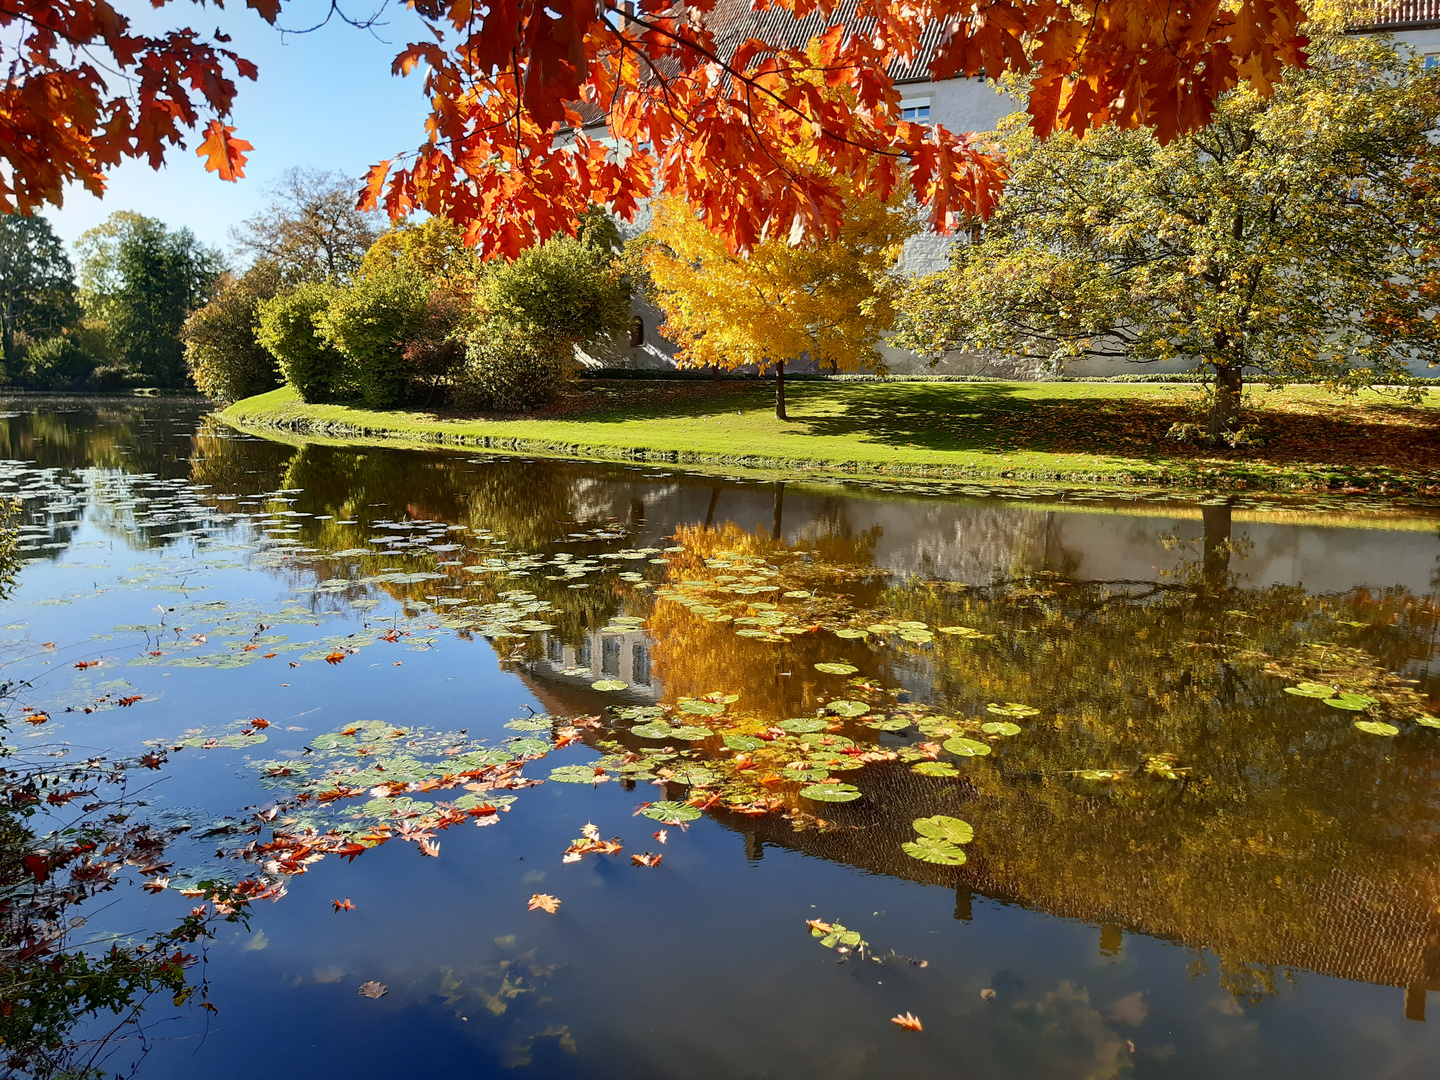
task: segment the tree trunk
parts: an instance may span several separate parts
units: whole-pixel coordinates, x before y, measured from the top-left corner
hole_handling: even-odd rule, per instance
[[[1231,551],[1232,508],[1228,502],[1222,505],[1202,505],[1203,539],[1203,576],[1207,588],[1218,592],[1224,589],[1228,576]]]
[[[1240,413],[1242,382],[1242,367],[1228,364],[1217,364],[1214,401],[1209,420],[1209,434],[1212,441],[1220,442],[1234,430]]]
[[[776,385],[775,414],[777,419],[784,421],[788,419],[786,412],[784,385],[784,359],[775,362]]]
[[[783,515],[783,504],[785,488],[785,483],[781,481],[776,483],[774,492],[772,537],[778,542],[781,536]]]

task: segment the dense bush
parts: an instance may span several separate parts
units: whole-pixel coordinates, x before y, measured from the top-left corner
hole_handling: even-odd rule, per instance
[[[511,333],[491,328],[491,332],[479,334],[468,345],[464,365],[453,385],[452,401],[461,407],[485,410],[516,411],[532,409],[553,399],[574,375],[575,362],[572,344],[546,336]]]
[[[316,320],[325,339],[348,359],[356,393],[366,405],[383,408],[403,404],[412,398],[418,382],[413,366],[404,354],[407,343],[429,335],[431,283],[424,275],[402,261],[375,269],[335,294],[324,315]]]
[[[348,394],[351,384],[346,357],[323,336],[319,324],[327,312],[336,290],[327,284],[306,283],[262,303],[258,309],[258,341],[278,362],[285,381],[295,388],[305,402],[333,401]]]
[[[23,379],[27,386],[46,389],[76,389],[87,383],[95,366],[95,359],[69,336],[56,335],[33,343],[25,350],[23,364]]]
[[[627,326],[630,315],[631,284],[609,249],[566,237],[560,237],[528,250],[509,263],[494,267],[484,281],[483,303],[490,321],[507,325],[527,336],[538,334],[583,344],[613,337]]]
[[[212,400],[230,402],[272,389],[280,383],[275,357],[257,338],[259,306],[276,295],[281,286],[281,273],[276,263],[266,260],[258,263],[242,276],[225,284],[215,298],[188,318],[182,331],[186,360],[197,388]]]

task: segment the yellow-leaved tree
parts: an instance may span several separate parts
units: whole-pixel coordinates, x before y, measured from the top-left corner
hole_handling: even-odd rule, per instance
[[[679,366],[731,369],[753,364],[776,375],[776,417],[785,420],[784,364],[806,356],[839,372],[878,367],[882,362],[873,345],[892,324],[902,281],[895,269],[904,241],[920,228],[914,211],[900,196],[884,201],[852,182],[838,233],[831,239],[791,243],[785,238],[763,238],[746,256],[729,253],[725,239],[706,228],[697,210],[678,198],[659,200],[643,258],[656,304],[666,315],[661,331],[677,344]]]

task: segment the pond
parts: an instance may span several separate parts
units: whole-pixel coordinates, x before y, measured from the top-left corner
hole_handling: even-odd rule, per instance
[[[1348,503],[983,490],[959,483],[883,489],[449,452],[281,444],[235,433],[186,403],[10,403],[0,425],[0,493],[20,502],[17,580],[0,616],[11,764],[50,770],[39,834],[89,813],[108,836],[52,875],[87,869],[98,884],[56,899],[29,953],[8,948],[3,997],[21,1000],[12,973],[39,955],[153,940],[196,910],[214,934],[182,945],[192,996],[152,993],[135,1014],[49,1017],[28,1049],[6,1028],[17,1075],[88,1065],[144,1077],[358,1076],[1107,1078],[1432,1076],[1439,1046],[1425,997],[1440,986],[1440,739],[1435,661],[1440,613],[1440,513]]]

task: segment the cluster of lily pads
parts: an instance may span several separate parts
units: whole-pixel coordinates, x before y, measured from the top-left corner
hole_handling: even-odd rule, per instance
[[[1315,700],[1331,708],[1366,715],[1353,721],[1353,727],[1367,734],[1390,737],[1401,734],[1400,724],[1408,722],[1424,728],[1440,728],[1440,718],[1431,713],[1428,701],[1415,689],[1413,682],[1379,664],[1371,655],[1360,649],[1325,643],[1313,645],[1310,656],[1289,662],[1271,661],[1265,669],[1273,675],[1298,680],[1292,685],[1283,688],[1286,693],[1296,697]]]

